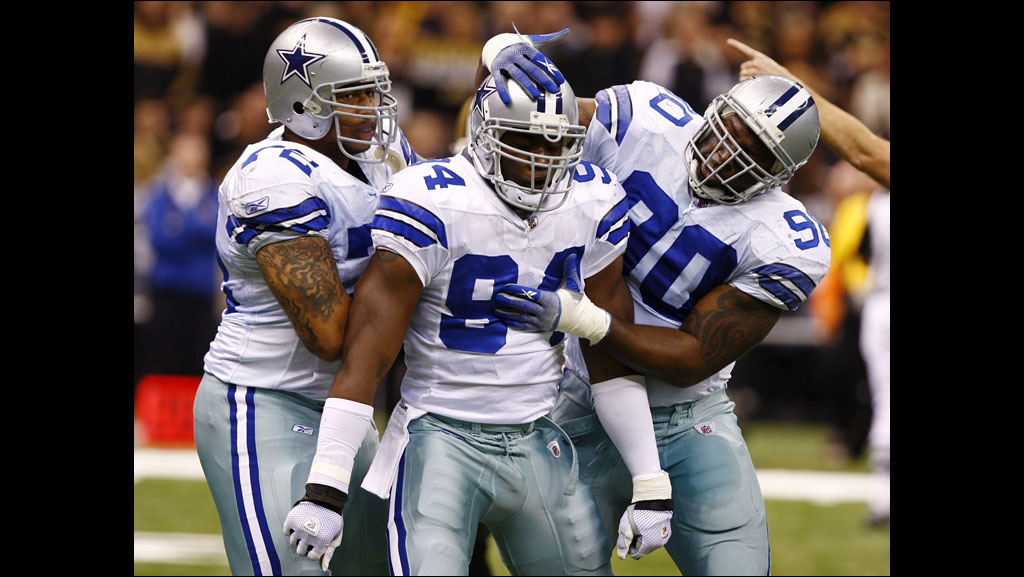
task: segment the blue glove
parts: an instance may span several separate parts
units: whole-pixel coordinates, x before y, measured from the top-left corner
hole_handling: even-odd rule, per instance
[[[577,254],[571,254],[565,259],[563,287],[555,291],[550,291],[513,284],[504,285],[497,290],[492,300],[492,314],[513,329],[525,331],[563,332],[588,339],[592,344],[596,344],[608,334],[611,322],[611,315],[591,302],[582,292],[577,263]]]
[[[495,86],[502,101],[508,105],[511,101],[507,87],[507,78],[510,77],[518,83],[535,99],[541,96],[540,87],[550,93],[557,93],[565,78],[552,61],[540,52],[536,48],[557,45],[569,35],[569,28],[554,33],[539,35],[500,34],[490,39],[483,49],[482,62],[495,79]]]

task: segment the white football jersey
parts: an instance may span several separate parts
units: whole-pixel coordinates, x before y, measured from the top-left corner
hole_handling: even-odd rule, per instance
[[[340,362],[327,362],[313,355],[297,336],[295,329],[263,278],[256,259],[257,250],[269,244],[313,234],[329,240],[341,281],[350,294],[373,252],[369,226],[379,201],[377,192],[396,169],[416,158],[403,135],[395,147],[404,163],[359,164],[370,184],[364,183],[339,167],[329,158],[307,146],[282,139],[284,128],[278,128],[262,142],[248,146],[226,176],[219,190],[219,212],[217,236],[218,262],[224,276],[222,287],[228,301],[217,334],[204,360],[205,370],[226,383],[290,391],[318,400],[325,400]]]
[[[576,252],[584,280],[602,270],[624,252],[629,228],[625,195],[614,176],[598,166],[583,162],[577,169],[576,182],[568,200],[556,210],[537,213],[524,220],[497,196],[465,155],[417,164],[394,177],[383,192],[372,230],[374,245],[401,254],[414,268],[425,286],[405,339],[406,374],[402,386],[402,398],[419,409],[461,420],[493,424],[529,423],[551,411],[562,375],[564,334],[547,332],[522,332],[510,329],[490,315],[495,289],[509,283],[551,290],[561,287],[565,257]]]
[[[678,328],[695,303],[717,285],[728,284],[772,306],[787,310],[796,309],[809,295],[827,271],[830,263],[830,243],[827,231],[798,200],[775,188],[737,205],[721,205],[693,196],[684,155],[685,145],[704,120],[686,102],[659,85],[638,81],[626,86],[616,86],[597,93],[597,109],[585,141],[584,158],[607,167],[618,176],[628,196],[631,231],[624,264],[634,302],[635,323]],[[647,377],[648,396],[652,406],[663,406],[696,400],[726,386],[734,363],[708,379],[686,389]]]

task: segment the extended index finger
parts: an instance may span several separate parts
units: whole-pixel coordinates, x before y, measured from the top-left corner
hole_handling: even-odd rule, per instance
[[[732,46],[749,58],[753,57],[760,54],[760,52],[737,40],[729,37],[726,41],[730,46]]]

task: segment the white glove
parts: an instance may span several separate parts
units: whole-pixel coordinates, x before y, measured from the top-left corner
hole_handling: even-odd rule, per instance
[[[616,545],[617,554],[620,559],[625,559],[627,555],[635,559],[641,558],[666,544],[671,536],[671,522],[673,515],[670,477],[662,470],[659,475],[650,479],[634,480],[633,503],[628,506],[619,523],[619,534]]]
[[[343,530],[343,517],[335,511],[308,501],[300,501],[290,511],[284,524],[284,533],[290,537],[290,543],[296,546],[296,553],[314,560],[321,559],[321,570],[327,571],[335,550],[341,542]]]

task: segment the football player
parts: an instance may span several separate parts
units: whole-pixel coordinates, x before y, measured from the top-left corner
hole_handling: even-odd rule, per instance
[[[227,303],[218,332],[205,359],[205,372],[194,405],[196,447],[218,510],[231,570],[235,574],[305,574],[326,572],[338,542],[333,537],[322,539],[330,529],[307,526],[281,532],[290,509],[302,497],[320,433],[318,426],[333,376],[338,369],[352,290],[374,252],[369,227],[379,201],[377,192],[394,172],[418,159],[397,125],[398,105],[391,93],[389,71],[370,39],[359,29],[341,20],[314,17],[294,24],[281,33],[265,53],[264,80],[269,120],[282,124],[265,139],[246,148],[220,187],[217,245]],[[344,511],[352,529],[330,568],[337,573],[386,574],[385,539],[386,503],[357,489],[379,443],[372,423],[355,443],[359,455],[344,486],[352,496]]]
[[[318,507],[308,518],[330,538],[341,529],[340,507],[348,487],[340,483],[352,468],[359,441],[372,426],[369,420],[374,389],[404,343],[407,372],[402,384],[402,401],[392,414],[380,451],[362,487],[390,500],[388,543],[392,574],[466,574],[478,522],[490,528],[504,561],[514,574],[611,574],[601,520],[590,489],[577,481],[578,461],[569,439],[545,415],[552,410],[563,375],[563,333],[550,331],[517,332],[496,321],[490,310],[495,288],[514,281],[528,289],[558,289],[567,270],[574,290],[586,285],[590,297],[629,319],[631,304],[621,272],[628,231],[624,193],[612,173],[580,159],[585,128],[578,124],[576,99],[568,84],[535,100],[511,82],[506,105],[491,78],[477,92],[470,122],[470,146],[454,157],[415,164],[390,180],[371,226],[375,252],[357,288],[341,365],[321,422],[319,445],[303,504]],[[627,536],[636,550],[644,553],[663,545],[670,533],[671,493],[667,475],[660,469],[645,397],[633,408],[626,437],[644,440],[630,452],[636,500],[627,515]],[[616,412],[621,391],[635,392],[634,381],[622,376],[623,367],[588,348],[597,385]],[[597,342],[607,333],[607,319],[573,329]]]
[[[615,171],[627,192],[631,232],[623,266],[634,301],[635,323],[615,316],[599,349],[644,374],[663,467],[671,476],[675,515],[668,550],[683,574],[767,574],[770,568],[768,527],[760,488],[726,388],[735,361],[765,338],[782,314],[802,304],[829,268],[829,234],[801,203],[780,189],[809,158],[819,138],[819,118],[813,98],[802,86],[783,77],[761,76],[744,81],[713,100],[703,117],[665,87],[641,81],[600,91],[594,101],[581,101],[583,118],[590,120],[583,157]],[[567,377],[554,417],[574,439],[585,466],[580,475],[595,489],[609,535],[614,534],[617,515],[629,504],[628,474],[594,417],[584,364],[575,362],[576,372]],[[531,303],[521,298],[520,288],[512,284],[496,292],[494,314],[516,329],[554,330],[608,313],[591,306],[565,306],[579,297],[566,289],[536,291]]]

